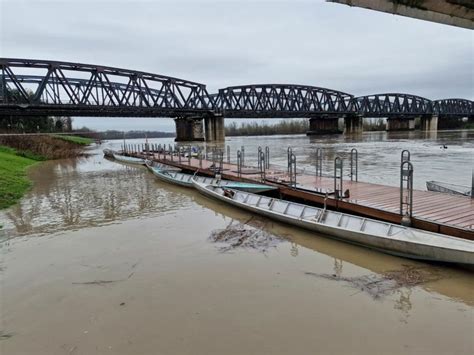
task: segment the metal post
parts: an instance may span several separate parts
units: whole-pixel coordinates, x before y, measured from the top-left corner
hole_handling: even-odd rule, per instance
[[[219,168],[218,173],[221,174],[222,174],[223,168],[224,152],[223,148],[222,150],[219,151]]]
[[[261,176],[261,181],[264,182],[265,182],[266,176],[266,167],[265,154],[262,150],[261,152],[260,150],[258,160],[258,164]]]
[[[188,163],[189,167],[191,164],[191,160],[192,148],[193,147],[189,146],[188,151]]]
[[[291,153],[289,165],[290,184],[290,186],[295,187],[296,187],[296,156],[292,153]]]
[[[212,152],[212,164],[211,166],[214,170],[214,174],[216,171],[216,149],[217,148],[213,147]]]
[[[200,150],[198,154],[199,160],[199,167],[202,168],[202,151]]]
[[[472,177],[471,192],[471,199],[474,199],[474,168],[472,171]]]
[[[336,157],[334,161],[334,190],[335,198],[338,199],[342,198],[343,194],[343,161],[340,157]]]
[[[292,149],[293,148],[289,147],[287,149],[287,170],[290,175],[290,173],[291,157],[293,153],[292,154]]]
[[[182,151],[181,146],[179,146],[178,149],[178,161],[180,165],[181,163],[181,149]]]
[[[270,168],[270,150],[268,146],[266,146],[265,149],[265,164],[266,164],[265,168],[268,169]]]
[[[257,163],[259,163],[260,159],[260,156],[262,152],[262,150],[261,146],[258,146],[257,157]],[[257,164],[258,167],[259,164]]]
[[[322,150],[321,148],[317,148],[316,151],[316,159],[315,164],[316,176],[322,176]]]
[[[227,145],[227,162],[229,165],[231,160],[230,157],[230,147],[231,146]]]
[[[400,180],[400,214],[402,217],[402,225],[411,225],[411,220],[413,209],[413,166],[410,161],[406,160],[401,163]]]
[[[238,177],[241,177],[242,169],[242,157],[241,152],[239,149],[237,152],[237,169]]]
[[[401,163],[403,163],[404,161],[408,161],[412,160],[410,158],[411,156],[410,151],[406,150],[403,150],[401,153]]]
[[[241,166],[243,167],[245,164],[245,147],[243,146],[241,146]]]
[[[350,171],[351,181],[354,181],[354,176],[357,183],[358,179],[358,153],[357,149],[353,148],[352,150],[351,148],[350,159]]]

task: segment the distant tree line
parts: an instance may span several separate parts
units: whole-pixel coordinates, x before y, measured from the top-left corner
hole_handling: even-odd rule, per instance
[[[243,122],[239,125],[235,122],[225,126],[225,132],[227,136],[247,136],[268,135],[301,134],[306,133],[309,128],[309,120],[305,119],[301,120],[289,119],[290,120],[281,121],[275,124],[269,124],[265,122]]]
[[[97,132],[86,127],[82,127],[73,131],[74,132],[81,135],[81,136],[92,137],[97,139],[106,140],[122,139],[125,137],[126,139],[147,138],[158,138],[175,137],[175,132],[149,131],[144,131],[140,130],[128,131],[109,130],[101,132]]]

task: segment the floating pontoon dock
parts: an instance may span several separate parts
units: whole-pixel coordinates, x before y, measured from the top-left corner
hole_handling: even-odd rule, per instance
[[[277,186],[283,198],[297,199],[307,203],[326,204],[329,208],[394,223],[402,223],[402,216],[406,214],[411,215],[411,226],[420,229],[454,236],[474,240],[474,199],[466,196],[442,194],[436,192],[416,190],[412,189],[412,166],[407,155],[402,152],[401,176],[402,180],[400,187],[388,186],[357,181],[357,166],[355,170],[355,179],[351,163],[351,178],[342,180],[342,170],[336,157],[334,177],[321,176],[321,165],[316,166],[316,174],[297,170],[292,161],[292,154],[288,155],[288,168],[273,166],[266,162],[262,151],[258,152],[262,157],[257,167],[245,166],[238,151],[237,163],[230,162],[229,155],[226,160],[222,151],[217,157],[208,158],[208,154],[198,154],[198,157],[175,152],[166,151],[153,145],[153,149],[138,149],[134,151],[128,151],[127,155],[144,158],[194,172],[198,170],[200,174],[213,176],[216,168],[220,170],[223,179],[256,183],[262,183]],[[349,189],[349,196],[343,194]]]

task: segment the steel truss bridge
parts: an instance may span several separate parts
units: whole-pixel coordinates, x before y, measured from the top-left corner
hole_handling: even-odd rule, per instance
[[[458,117],[474,116],[474,102],[466,99],[446,99],[433,101],[426,98],[408,94],[394,93],[381,94],[358,97],[344,92],[312,86],[281,84],[272,84],[237,86],[220,89],[217,94],[209,94],[204,84],[162,75],[104,66],[41,60],[0,58],[0,115],[17,116],[49,115],[54,116],[130,116],[177,117],[219,115],[226,117],[243,118],[337,117],[346,116],[387,117],[411,117],[432,115]]]

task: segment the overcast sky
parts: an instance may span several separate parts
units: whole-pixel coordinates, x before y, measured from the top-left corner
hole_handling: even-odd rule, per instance
[[[411,93],[432,99],[456,97],[474,99],[474,31],[316,0],[298,1],[276,1],[216,0],[212,1],[68,0],[0,0],[0,56],[71,61],[122,67],[178,77],[207,84],[210,93],[226,86],[256,83],[285,83],[304,84],[331,88],[357,95],[391,92]],[[88,120],[76,119],[79,124]]]

